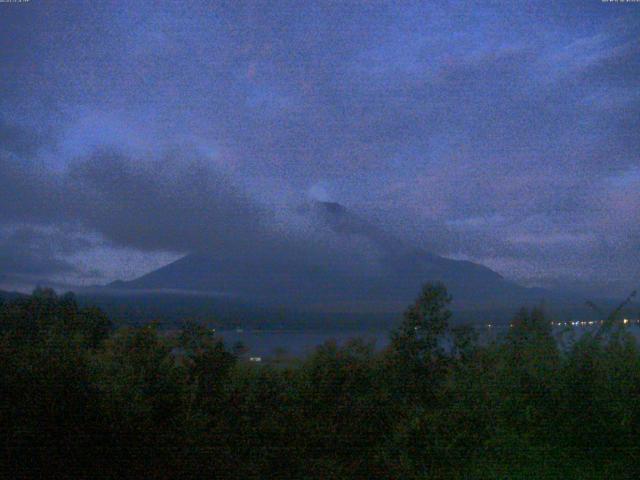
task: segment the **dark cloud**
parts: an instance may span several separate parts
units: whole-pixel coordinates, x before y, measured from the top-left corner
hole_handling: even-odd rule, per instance
[[[5,152],[21,157],[32,157],[42,146],[46,144],[48,140],[45,135],[31,128],[27,128],[5,122],[0,119],[0,144]]]
[[[70,238],[61,232],[53,230],[42,230],[29,227],[19,227],[10,229],[3,229],[0,236],[0,284],[12,285],[33,284],[47,278],[51,278],[63,274],[75,274],[79,273],[74,265],[64,258],[65,256],[87,247],[85,241]]]
[[[200,159],[191,157],[187,152],[169,153],[157,159],[134,159],[113,151],[101,151],[86,159],[71,165],[64,184],[69,194],[64,200],[68,207],[69,221],[78,220],[86,227],[98,231],[115,244],[146,250],[169,250],[182,252],[236,248],[254,239],[263,226],[259,209],[225,176],[218,173]]]
[[[5,223],[21,222],[48,223],[58,218],[62,215],[61,197],[63,192],[59,184],[59,177],[48,169],[44,169],[33,162],[0,150],[0,203],[2,207],[0,211],[0,222]]]
[[[102,150],[70,163],[62,172],[39,171],[14,162],[8,156],[0,165],[0,185],[7,208],[3,213],[3,222],[30,222],[47,226],[65,225],[98,233],[113,244],[147,251],[168,250],[180,252],[214,250],[223,247],[237,247],[254,239],[263,228],[264,213],[224,175],[218,173],[199,158],[191,156],[185,151],[168,153],[159,158],[134,158],[113,150]]]

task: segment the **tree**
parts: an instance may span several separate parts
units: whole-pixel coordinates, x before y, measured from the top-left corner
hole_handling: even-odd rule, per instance
[[[211,330],[202,325],[192,322],[186,322],[178,338],[178,345],[183,350],[182,357],[183,364],[187,371],[187,381],[193,389],[194,399],[199,405],[210,410],[215,409],[219,403],[222,387],[236,361],[236,356],[227,350],[222,340],[215,338]]]
[[[442,377],[443,370],[446,365],[446,356],[441,344],[443,336],[447,331],[451,313],[448,307],[451,301],[451,297],[442,283],[425,285],[414,303],[405,311],[403,321],[399,328],[391,334],[391,359],[396,378],[400,381],[399,390],[410,397],[416,395],[423,398],[430,395],[437,379]]]
[[[93,384],[99,394],[104,433],[97,439],[105,442],[103,446],[108,458],[114,460],[105,467],[115,469],[114,475],[170,477],[180,459],[178,454],[182,429],[183,411],[185,392],[184,371],[176,363],[170,343],[157,333],[157,325],[152,324],[138,329],[120,329],[106,341],[103,347],[93,358]]]
[[[37,289],[32,296],[15,299],[4,304],[0,309],[0,429],[3,433],[0,443],[1,458],[10,459],[14,476],[29,476],[45,471],[54,476],[63,472],[69,475],[84,476],[89,474],[96,450],[90,437],[96,425],[97,411],[96,391],[91,387],[90,360],[95,346],[107,335],[109,322],[102,313],[94,309],[80,309],[70,293],[59,298],[52,289]]]
[[[392,335],[392,345],[395,350],[410,357],[415,361],[421,363],[429,363],[433,354],[437,352],[439,348],[438,339],[447,331],[451,313],[448,307],[451,301],[451,297],[447,292],[446,287],[440,283],[426,284],[423,288],[421,293],[415,301],[404,313],[404,319],[400,327]]]

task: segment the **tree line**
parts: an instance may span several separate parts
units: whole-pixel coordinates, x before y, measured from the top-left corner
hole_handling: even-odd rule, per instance
[[[189,321],[175,337],[163,336],[155,325],[114,329],[108,317],[98,309],[79,307],[72,294],[57,296],[52,290],[36,290],[32,295],[0,304],[0,472],[6,477],[104,478],[357,479],[640,478],[640,351],[634,337],[614,324],[615,314],[605,322],[606,329],[563,342],[553,332],[548,319],[540,309],[518,311],[507,334],[498,340],[481,343],[472,327],[450,327],[449,295],[442,284],[427,284],[406,311],[401,325],[392,332],[389,346],[381,352],[357,338],[343,346],[328,342],[294,365],[253,365],[243,361],[208,329]]]

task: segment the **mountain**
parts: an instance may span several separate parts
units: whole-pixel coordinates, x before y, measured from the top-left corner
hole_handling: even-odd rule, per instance
[[[11,301],[20,298],[24,297],[27,295],[18,292],[12,291],[10,291],[0,290],[0,302],[5,301]]]
[[[109,284],[108,289],[120,292],[162,292],[200,294],[272,307],[322,312],[401,312],[427,281],[443,281],[454,298],[454,308],[461,310],[489,310],[539,302],[550,294],[542,290],[522,287],[484,266],[468,261],[455,260],[436,255],[411,245],[356,215],[340,204],[332,202],[312,202],[297,209],[303,234],[283,239],[267,237],[251,245],[250,249],[189,254],[170,264],[130,281],[120,281]]]

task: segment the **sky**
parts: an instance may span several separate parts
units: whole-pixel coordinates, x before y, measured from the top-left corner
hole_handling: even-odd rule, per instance
[[[28,289],[37,284],[88,285],[134,278],[190,252],[211,251],[222,254],[239,246],[286,240],[286,246],[314,244],[316,232],[300,218],[300,205],[313,200],[334,201],[408,242],[444,256],[481,263],[522,284],[622,295],[640,284],[640,3],[593,0],[528,2],[381,2],[371,1],[213,2],[48,2],[33,0],[23,3],[0,3],[0,288]]]

